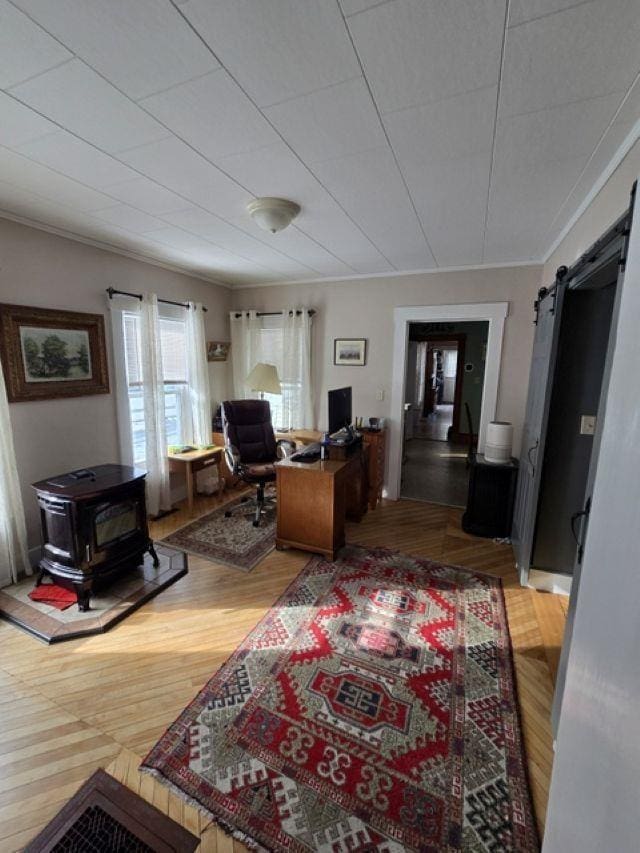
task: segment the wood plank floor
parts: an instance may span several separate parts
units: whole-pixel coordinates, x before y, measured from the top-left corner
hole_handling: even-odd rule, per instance
[[[18,851],[38,832],[97,767],[103,767],[201,837],[201,851],[245,850],[196,810],[182,802],[147,775],[136,771],[140,760],[304,565],[310,556],[297,551],[273,552],[248,575],[190,556],[190,573],[106,634],[48,647],[0,619],[0,851]],[[468,536],[460,530],[461,511],[431,504],[403,501],[386,503],[358,524],[348,525],[347,540],[365,545],[378,544],[502,576],[513,644],[521,713],[535,809],[541,832],[544,826],[552,759],[552,741],[549,719],[555,675],[566,614],[566,598],[519,588],[510,546]],[[153,524],[152,534],[157,540],[188,521],[184,508]],[[196,511],[203,512],[219,503],[216,498],[199,498]]]

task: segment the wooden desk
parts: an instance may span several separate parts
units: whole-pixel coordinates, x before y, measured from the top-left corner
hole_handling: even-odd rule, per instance
[[[216,465],[219,484],[219,494],[224,493],[225,479],[222,473],[223,449],[219,447],[214,447],[204,450],[196,450],[183,453],[168,453],[170,473],[182,471],[185,473],[189,516],[193,515],[194,497],[196,485],[195,473],[212,465]]]
[[[311,463],[299,463],[287,459],[276,463],[277,516],[276,548],[292,547],[321,554],[332,561],[345,542],[346,490],[349,461],[328,460]]]
[[[368,470],[368,508],[374,511],[382,497],[386,459],[387,429],[373,430],[364,426],[360,431],[362,436],[363,443],[369,447],[367,460]],[[292,430],[288,433],[276,432],[276,438],[293,440],[300,445],[305,445],[321,441],[322,433],[316,430]],[[330,458],[345,458],[341,453],[343,446],[333,446],[330,452]],[[353,501],[348,501],[349,506],[353,506]],[[349,512],[350,517],[353,512]]]
[[[277,511],[276,547],[281,548],[289,546],[322,554],[332,561],[337,551],[345,544],[345,518],[359,522],[368,510],[368,485],[369,447],[361,443],[357,447],[335,446],[329,447],[330,455],[329,460],[310,463],[295,462],[290,458],[276,463]]]

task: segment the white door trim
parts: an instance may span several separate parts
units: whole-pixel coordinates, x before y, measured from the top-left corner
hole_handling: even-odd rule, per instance
[[[387,496],[393,500],[399,499],[403,445],[405,385],[405,377],[409,324],[413,322],[451,322],[488,321],[489,325],[478,444],[479,451],[483,452],[487,424],[495,418],[496,412],[504,326],[509,306],[508,302],[493,303],[476,303],[453,305],[421,306],[407,306],[394,308],[394,329],[393,362],[390,435],[389,470]]]

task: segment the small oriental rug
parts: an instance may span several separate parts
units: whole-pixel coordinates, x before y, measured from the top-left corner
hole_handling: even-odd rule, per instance
[[[223,505],[184,526],[171,534],[162,541],[167,545],[221,564],[247,572],[251,571],[275,546],[276,511],[274,506],[267,506],[259,527],[254,527],[252,523],[253,517],[250,504],[243,510],[241,498]],[[224,513],[229,510],[233,510],[233,514],[227,518]]]
[[[189,801],[203,809],[226,830],[252,847],[277,851],[399,851],[489,853],[530,853],[539,849],[529,792],[518,717],[508,629],[500,579],[386,550],[346,546],[335,563],[314,557],[275,605],[153,748],[141,767],[157,775]]]

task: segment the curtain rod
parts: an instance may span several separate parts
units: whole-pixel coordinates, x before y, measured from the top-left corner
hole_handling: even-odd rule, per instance
[[[276,316],[286,313],[283,311],[275,311],[271,312],[256,312],[256,316],[260,317],[263,316]],[[314,316],[316,312],[315,309],[309,309],[308,312],[309,316]],[[243,312],[234,312],[234,316],[236,319],[241,317]],[[300,315],[302,312],[299,310],[295,310],[296,315]],[[288,313],[290,315],[294,312],[290,310]],[[246,311],[247,315],[251,312],[247,312]]]
[[[135,298],[141,301],[143,297],[142,294],[137,294],[116,289],[112,287],[110,287],[105,290],[109,296],[109,299],[113,299],[114,295],[121,295]],[[185,303],[158,298],[158,302],[185,308],[189,309],[189,303]],[[209,310],[203,305],[202,311],[206,312]]]

